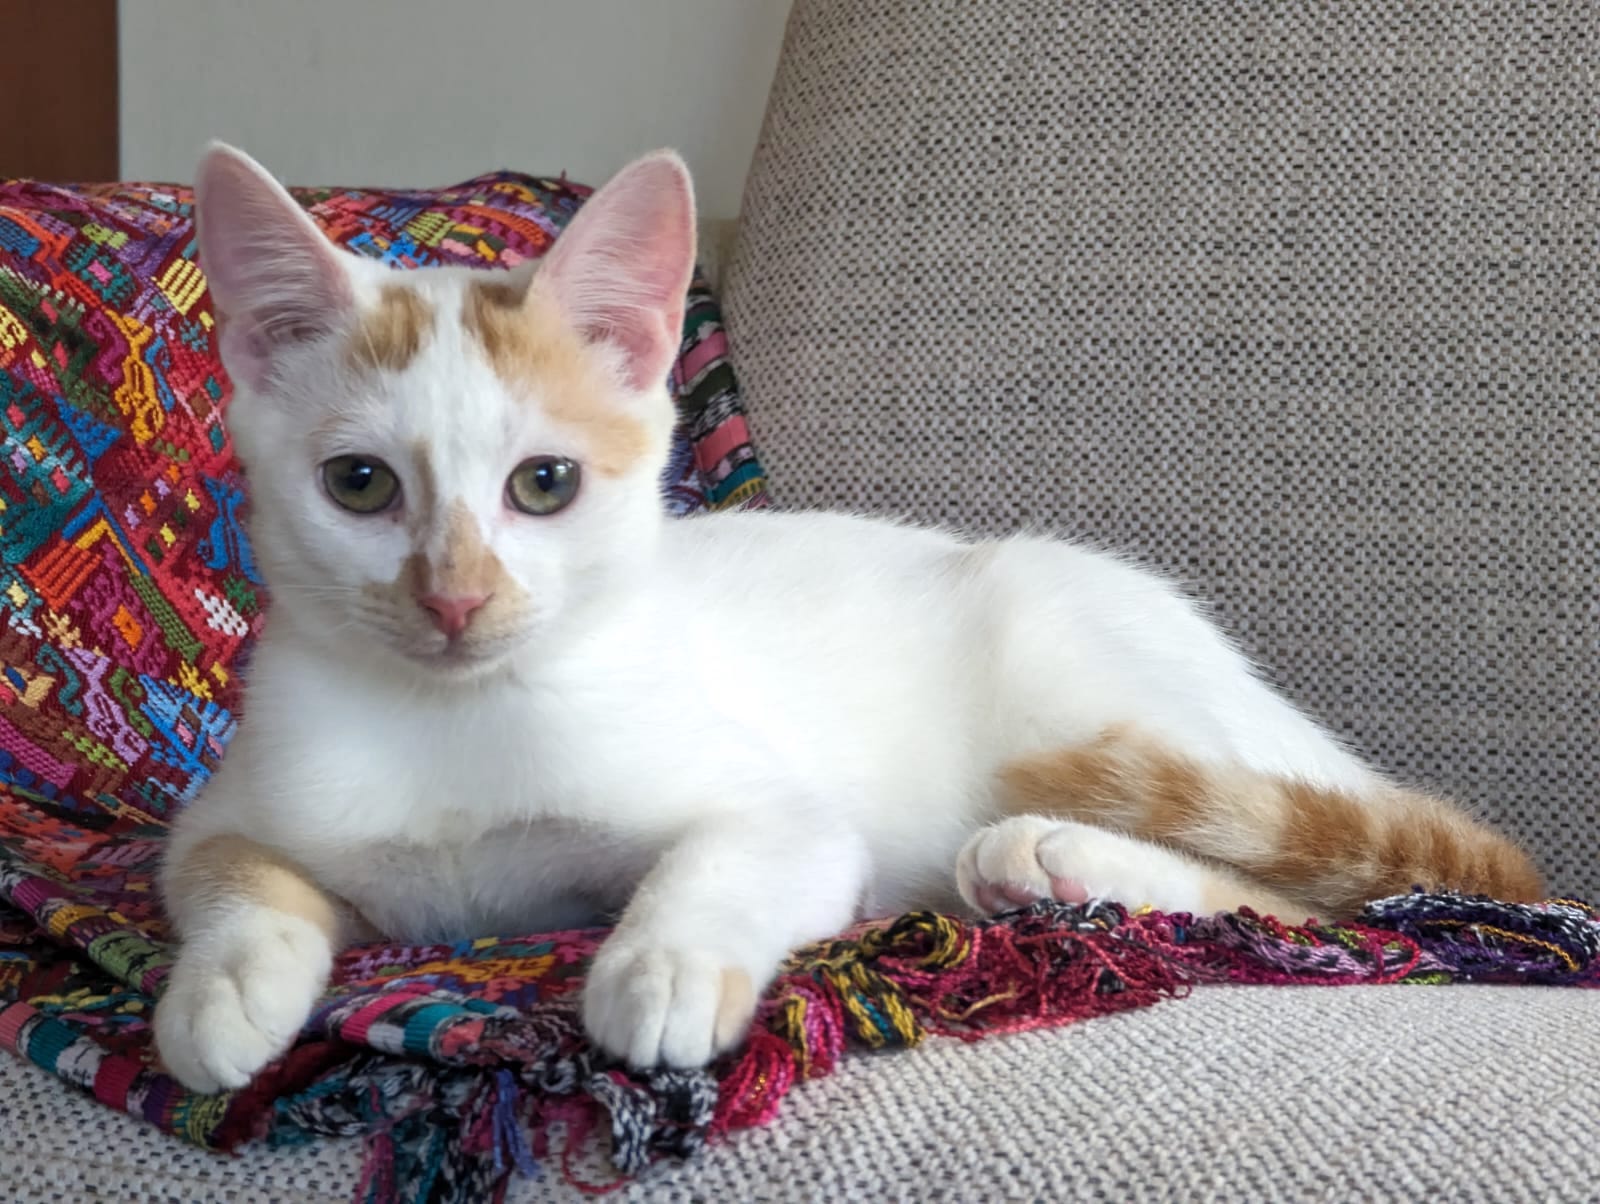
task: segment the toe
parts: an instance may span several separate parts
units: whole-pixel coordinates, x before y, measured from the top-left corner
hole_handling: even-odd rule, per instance
[[[660,1040],[660,1061],[675,1068],[693,1068],[702,1066],[710,1059],[720,992],[720,972],[709,958],[697,955],[684,955],[675,968],[671,1006],[663,1022]]]
[[[1080,880],[1052,875],[1051,880],[1052,897],[1061,902],[1075,904],[1084,904],[1088,902],[1089,894],[1086,886]]]
[[[1025,907],[1030,906],[1043,896],[1038,891],[1026,886],[1008,882],[999,884],[997,888],[999,893],[1011,907]]]

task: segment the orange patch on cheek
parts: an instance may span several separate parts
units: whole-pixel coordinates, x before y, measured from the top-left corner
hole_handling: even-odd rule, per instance
[[[618,387],[609,380],[595,350],[586,345],[554,305],[534,287],[522,291],[496,279],[469,285],[461,314],[466,329],[478,341],[496,374],[518,394],[534,397],[551,418],[579,433],[587,445],[582,461],[607,477],[624,474],[652,452],[650,431],[634,417],[618,412],[612,399]]]
[[[382,288],[376,305],[364,312],[346,344],[346,360],[355,369],[369,371],[381,369],[398,372],[404,370],[420,351],[433,327],[434,315],[429,303],[413,289],[401,284],[389,284]]]

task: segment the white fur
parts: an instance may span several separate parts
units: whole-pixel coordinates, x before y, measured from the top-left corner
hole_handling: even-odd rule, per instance
[[[638,1063],[698,1064],[731,1038],[714,1030],[728,968],[761,987],[792,946],[833,933],[861,914],[958,905],[955,869],[961,847],[995,816],[995,772],[1010,760],[1089,739],[1112,723],[1133,722],[1200,763],[1234,763],[1352,790],[1371,784],[1371,773],[1266,686],[1188,600],[1163,580],[1111,555],[1039,537],[975,543],[947,533],[834,514],[730,514],[671,521],[660,516],[654,461],[612,480],[591,472],[572,507],[543,520],[510,512],[501,500],[506,474],[531,454],[585,455],[584,439],[508,389],[456,321],[444,319],[416,362],[401,376],[354,378],[329,340],[297,348],[273,366],[270,396],[241,389],[229,419],[254,489],[254,532],[272,589],[270,621],[251,662],[242,728],[213,783],[174,826],[171,860],[215,833],[239,833],[280,850],[387,936],[408,941],[522,933],[618,915],[623,921],[595,964],[585,1012],[597,1041]],[[379,454],[406,476],[414,441],[431,440],[443,499],[463,502],[530,601],[517,636],[486,650],[468,673],[437,663],[426,623],[365,602],[363,585],[391,580],[414,545],[402,524],[340,512],[316,488],[315,465],[340,452]],[[162,1013],[161,1049],[177,1074],[193,1086],[234,1085],[282,1049],[328,968],[326,941],[311,941],[296,969],[278,955],[289,936],[258,908],[186,910],[173,901],[186,944]],[[443,319],[458,312],[466,273],[441,270],[411,274]],[[615,403],[647,418],[663,445],[671,416],[664,394],[620,391]],[[388,278],[379,266],[344,261],[358,303]],[[1194,883],[1172,882],[1172,900],[1195,897]],[[260,965],[279,979],[262,1002]],[[1112,871],[1093,878],[1097,891],[1117,889]],[[1184,861],[1163,871],[1202,873]]]
[[[243,1088],[261,1067],[284,1050],[303,1025],[330,973],[333,951],[321,929],[302,919],[259,907],[242,904],[208,913],[204,923],[187,930],[187,938],[154,1018],[157,1044],[168,1071],[196,1091]]]

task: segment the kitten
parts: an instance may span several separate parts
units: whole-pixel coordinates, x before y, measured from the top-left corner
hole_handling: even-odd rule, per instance
[[[1541,883],[1523,852],[1442,801],[1389,783],[1271,691],[1197,610],[1164,581],[1115,557],[1043,538],[982,542],[865,518],[805,513],[663,518],[657,486],[675,417],[664,384],[677,346],[694,250],[692,189],[682,162],[667,152],[635,161],[587,203],[542,262],[503,274],[441,268],[399,273],[334,248],[263,169],[233,148],[214,146],[198,169],[198,230],[235,394],[229,420],[253,493],[252,531],[274,602],[250,668],[242,727],[214,781],[173,826],[161,884],[182,948],[154,1023],[165,1065],[197,1091],[239,1087],[286,1047],[313,1008],[340,944],[377,933],[408,942],[527,932],[617,918],[590,974],[583,1016],[598,1045],[635,1065],[697,1066],[739,1041],[783,955],[862,916],[920,907],[996,910],[1049,895],[1202,912],[1245,905],[1295,921],[1421,884],[1532,899]]]

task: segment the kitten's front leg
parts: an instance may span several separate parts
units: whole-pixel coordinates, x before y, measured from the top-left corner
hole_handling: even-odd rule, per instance
[[[831,935],[849,923],[860,900],[868,863],[865,846],[856,834],[744,816],[702,825],[669,849],[642,882],[618,925],[593,960],[583,998],[584,1023],[597,1046],[637,1067],[698,1067],[741,1041],[760,997],[785,955],[797,945]]]
[[[327,981],[346,922],[339,905],[302,870],[280,852],[237,834],[216,834],[191,842],[175,840],[162,874],[166,907],[183,941],[154,1019],[157,1049],[167,1070],[186,1086],[201,1093],[245,1086],[261,1068],[285,1051],[304,1024]]]

